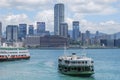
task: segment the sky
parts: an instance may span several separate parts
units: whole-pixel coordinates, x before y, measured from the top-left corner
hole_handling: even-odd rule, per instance
[[[72,21],[79,21],[80,23],[80,31],[82,32],[86,32],[84,31],[88,30],[92,33],[94,33],[97,31],[99,31],[105,33],[112,34],[118,32],[120,32],[120,0],[0,0],[0,22],[2,22],[3,27],[3,31],[5,30],[7,25],[17,25],[21,23],[25,23],[29,25],[33,24],[36,29],[36,22],[46,22],[46,30],[48,30],[51,32],[55,31],[54,30],[54,5],[58,3],[64,3],[65,7],[65,22],[67,22],[69,27],[69,30],[72,30]]]

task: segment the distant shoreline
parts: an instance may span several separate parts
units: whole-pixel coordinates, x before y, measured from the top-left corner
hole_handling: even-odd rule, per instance
[[[63,47],[41,47],[37,48],[27,48],[30,49],[40,49],[45,50],[43,49],[47,50],[45,49],[54,50],[63,50],[65,48]],[[120,49],[120,48],[84,48],[87,49]],[[84,49],[80,47],[75,47],[73,48],[67,48],[68,50],[71,49]]]

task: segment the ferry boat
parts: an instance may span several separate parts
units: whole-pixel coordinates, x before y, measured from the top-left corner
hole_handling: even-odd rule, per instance
[[[0,50],[0,61],[6,61],[20,59],[29,59],[30,57],[29,51],[25,48],[20,47],[22,48],[20,48],[10,47],[1,47]]]
[[[94,62],[92,58],[89,58],[84,55],[80,56],[75,55],[77,54],[76,53],[72,53],[72,55],[66,56],[67,55],[61,56],[59,57],[58,62],[58,68],[59,72],[60,72],[67,75],[77,76],[88,77],[92,75],[93,73],[94,75],[94,64],[93,66]]]

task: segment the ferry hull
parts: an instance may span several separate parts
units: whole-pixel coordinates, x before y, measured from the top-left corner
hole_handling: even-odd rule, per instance
[[[60,71],[59,72],[66,75],[75,76],[85,77],[89,77],[95,73],[93,72],[88,72],[90,71],[86,72],[76,72],[72,71],[68,72]]]
[[[0,58],[0,61],[11,61],[24,59],[30,59],[30,56],[26,57],[23,57],[19,58],[21,57],[15,58]]]
[[[94,74],[94,70],[92,69],[88,66],[70,66],[60,65],[59,63],[58,68],[59,72],[66,75],[77,76],[85,77],[89,77]]]

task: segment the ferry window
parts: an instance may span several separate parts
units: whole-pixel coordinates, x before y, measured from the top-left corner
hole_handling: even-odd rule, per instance
[[[63,60],[59,59],[59,63],[60,62]]]
[[[91,63],[94,63],[92,60]]]
[[[84,64],[84,61],[81,62]]]
[[[68,65],[70,63],[68,60]]]
[[[74,68],[71,68],[71,70],[74,70]]]
[[[78,63],[79,64],[81,64],[80,60]]]
[[[78,69],[76,68],[75,66],[74,70]]]
[[[84,62],[87,64],[87,61]]]
[[[64,69],[67,69],[67,67],[64,67]]]
[[[70,67],[68,67],[68,71],[70,71]]]
[[[67,63],[66,59],[65,62],[66,63]]]
[[[70,62],[73,64],[75,64],[75,61]]]

